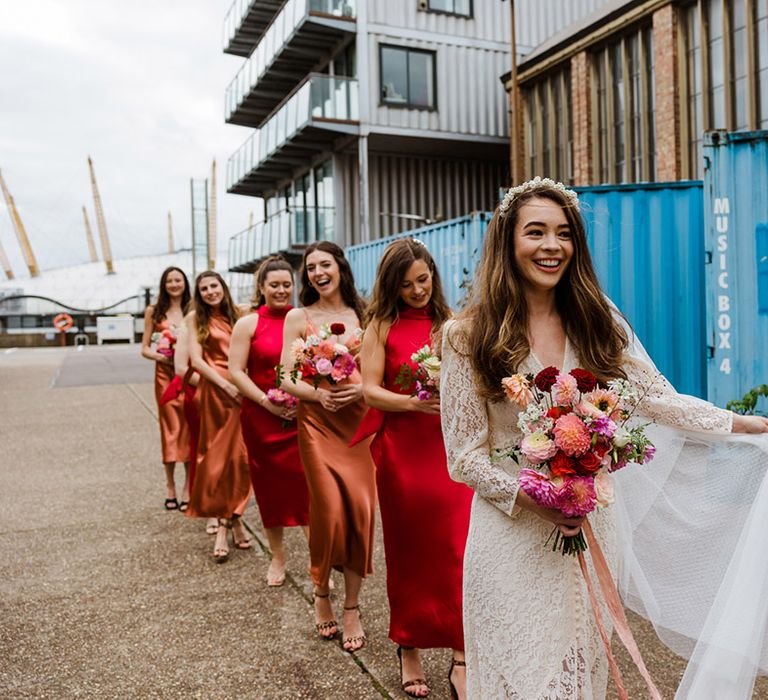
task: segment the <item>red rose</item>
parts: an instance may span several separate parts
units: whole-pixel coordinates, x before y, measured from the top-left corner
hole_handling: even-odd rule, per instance
[[[583,475],[591,475],[598,471],[601,465],[601,458],[596,455],[593,451],[588,451],[578,459],[577,471]]]
[[[556,421],[558,418],[571,412],[572,409],[570,407],[566,407],[554,406],[547,411],[546,416]]]
[[[568,373],[576,379],[578,390],[583,393],[590,392],[596,388],[597,384],[597,378],[590,372],[580,368],[575,368]]]
[[[314,377],[317,373],[315,368],[310,361],[304,363],[301,369],[301,373],[303,378],[309,378]]]
[[[551,474],[556,477],[564,477],[576,475],[574,460],[566,455],[563,451],[558,451],[549,463]]]
[[[551,367],[551,366],[544,369],[536,375],[534,382],[536,386],[540,391],[549,392],[554,384],[560,372],[556,367]]]
[[[340,336],[345,333],[345,325],[342,323],[332,323],[330,326],[330,332],[335,335]]]
[[[595,452],[600,458],[604,457],[607,452],[612,448],[610,444],[598,442],[593,448]]]

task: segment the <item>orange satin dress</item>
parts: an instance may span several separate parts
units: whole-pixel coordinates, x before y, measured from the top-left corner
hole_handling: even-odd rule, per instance
[[[327,412],[319,402],[299,401],[297,417],[299,448],[310,496],[310,531],[309,544],[312,578],[315,586],[326,584],[332,568],[339,570],[350,569],[362,577],[373,572],[373,550],[376,498],[375,468],[370,452],[370,438],[352,447],[348,446],[367,409],[365,402],[361,399],[334,413]],[[357,370],[348,378],[347,383],[363,383],[360,374]],[[317,333],[308,318],[307,334]],[[355,355],[359,350],[359,340],[349,350]],[[327,381],[318,386],[327,388]]]
[[[173,365],[162,362],[155,362],[155,394],[158,410],[161,440],[162,458],[163,463],[186,462],[190,461],[190,439],[187,425],[184,414],[182,397],[178,397],[162,405],[160,399],[175,376]],[[153,331],[158,333],[171,327],[166,318],[159,323],[155,323]]]
[[[240,423],[240,405],[221,389],[201,376],[196,392],[199,397],[200,426],[199,430],[195,477],[186,514],[189,517],[215,517],[226,518],[244,513],[250,494],[250,478],[246,448],[242,438]],[[232,328],[223,316],[215,314],[210,317],[209,328],[210,334],[203,346],[203,360],[224,378],[229,378],[228,357]]]

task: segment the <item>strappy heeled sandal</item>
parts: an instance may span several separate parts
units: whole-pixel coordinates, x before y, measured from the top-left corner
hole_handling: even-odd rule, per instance
[[[452,700],[459,700],[459,695],[455,685],[452,679],[452,673],[455,667],[465,667],[467,662],[453,658],[452,659],[448,674],[448,678],[451,695]]]
[[[342,644],[344,650],[351,653],[359,651],[364,647],[367,641],[366,634],[356,636],[344,637]],[[350,607],[344,606],[343,610],[347,611],[358,610],[358,619],[362,621],[362,615],[359,604]],[[353,648],[347,648],[346,644],[355,644],[359,642],[361,644]]]
[[[223,547],[214,545],[213,557],[217,563],[223,563],[227,561],[230,553],[228,545],[228,532],[225,538],[225,543]],[[232,530],[232,523],[227,519],[220,518],[218,522],[219,528],[224,527],[228,530]],[[216,536],[218,541],[218,531]]]
[[[240,516],[234,516],[231,520],[231,526],[234,544],[237,549],[245,550],[253,548],[251,541],[248,537],[241,520],[240,521]],[[233,527],[236,522],[240,523],[244,537],[243,539],[238,539],[237,532]]]
[[[164,504],[165,510],[176,510],[179,508],[179,504],[176,498],[166,498]]]
[[[321,639],[327,641],[335,639],[338,633],[338,624],[335,618],[327,621],[316,623],[315,627]],[[325,599],[330,598],[330,593],[324,594],[320,594],[313,590],[313,599],[318,599],[316,598]],[[333,633],[328,635],[322,633],[333,628],[336,628]]]
[[[430,689],[425,678],[416,678],[405,681],[403,678],[403,669],[402,650],[412,650],[416,647],[409,647],[398,645],[396,652],[399,662],[401,688],[405,694],[411,697],[418,698],[428,697]],[[410,691],[406,688],[419,685],[424,686],[427,691],[423,694],[418,694],[414,691]]]

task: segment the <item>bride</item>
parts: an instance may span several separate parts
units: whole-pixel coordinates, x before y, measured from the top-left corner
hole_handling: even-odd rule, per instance
[[[554,525],[566,536],[578,534],[584,521],[538,505],[517,487],[518,466],[505,453],[518,442],[517,407],[504,399],[500,379],[513,373],[534,374],[551,365],[565,371],[582,366],[604,382],[621,377],[644,389],[651,387],[638,409],[642,416],[660,425],[652,436],[658,448],[657,459],[646,467],[631,466],[617,475],[617,504],[588,516],[614,576],[620,578],[625,602],[652,619],[664,641],[693,660],[679,693],[705,688],[703,693],[678,697],[749,697],[757,667],[768,668],[758,645],[755,659],[754,640],[764,643],[765,627],[728,657],[722,657],[720,640],[732,634],[734,624],[716,613],[724,599],[735,599],[727,579],[746,571],[768,584],[768,571],[750,571],[753,561],[745,550],[739,560],[738,540],[748,528],[757,529],[756,514],[749,504],[758,500],[768,464],[768,442],[764,437],[726,438],[731,432],[768,433],[768,419],[736,415],[695,398],[678,394],[659,374],[622,317],[602,293],[591,262],[576,193],[555,182],[538,178],[508,191],[489,225],[479,272],[468,307],[457,320],[448,323],[444,334],[441,388],[443,425],[450,475],[475,489],[464,567],[464,612],[469,698],[514,698],[518,700],[604,698],[609,669],[577,560],[543,547]],[[730,478],[713,477],[714,454],[732,459]],[[681,596],[687,582],[697,586],[703,570],[710,580],[704,594]],[[734,544],[732,549],[700,547],[699,536]],[[722,670],[724,660],[731,664],[740,660],[735,679]],[[678,499],[652,498],[663,490]],[[757,601],[764,623],[768,613]]]

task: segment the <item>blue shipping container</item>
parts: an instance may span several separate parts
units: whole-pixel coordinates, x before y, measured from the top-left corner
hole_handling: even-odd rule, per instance
[[[768,131],[755,132],[711,132],[706,135],[704,146],[705,170],[705,242],[711,265],[707,265],[707,334],[710,356],[708,363],[708,399],[719,405],[740,397],[756,385],[768,383],[768,243]]]
[[[680,391],[702,397],[706,395],[706,341],[704,321],[704,262],[702,188],[700,181],[578,188],[596,270],[605,291],[624,313],[661,370]],[[371,290],[377,266],[384,248],[394,239],[412,235],[424,242],[433,254],[442,275],[449,303],[456,309],[472,279],[481,254],[482,241],[490,213],[478,213],[370,243],[350,247],[347,251],[359,289],[367,294]]]

